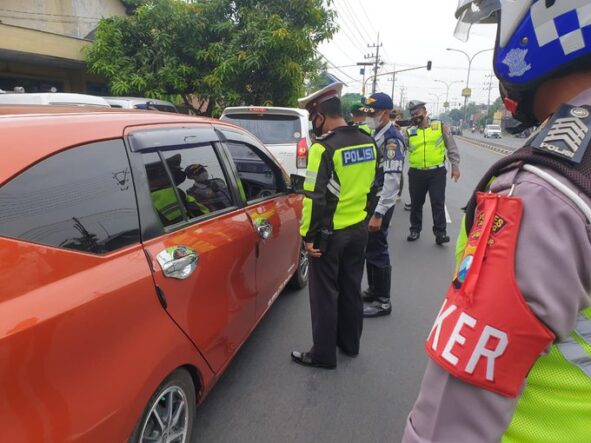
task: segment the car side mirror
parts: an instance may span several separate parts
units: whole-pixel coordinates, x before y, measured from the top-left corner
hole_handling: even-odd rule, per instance
[[[304,185],[305,177],[295,174],[291,174],[290,177],[290,185],[291,191],[297,194],[302,194],[304,190]]]

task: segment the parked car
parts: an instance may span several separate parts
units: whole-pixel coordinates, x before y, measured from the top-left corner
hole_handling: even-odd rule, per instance
[[[108,108],[110,107],[109,103],[101,97],[86,94],[68,93],[5,93],[0,95],[0,105],[8,104],[19,105],[48,105],[71,106],[90,106]]]
[[[294,108],[288,108],[253,106],[246,107],[231,107],[224,110],[220,120],[229,121],[247,130],[259,138],[276,158],[289,174],[296,174],[305,177],[307,164],[308,150],[311,144],[309,115],[306,110]]]
[[[177,113],[179,112],[173,104],[167,101],[146,98],[128,97],[102,97],[108,102],[111,107],[116,108],[131,109],[154,110],[166,112]]]
[[[0,106],[1,154],[0,179],[0,415],[3,442],[133,442],[160,441],[189,443],[196,405],[203,400],[230,361],[289,281],[300,288],[307,284],[307,261],[298,232],[302,198],[291,191],[285,173],[259,141],[241,128],[219,121],[173,114],[73,108]]]
[[[502,134],[501,127],[498,125],[492,124],[490,124],[485,126],[484,133],[484,138],[501,138]]]

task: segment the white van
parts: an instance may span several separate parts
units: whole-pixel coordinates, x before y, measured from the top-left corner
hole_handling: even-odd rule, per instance
[[[305,176],[307,163],[308,151],[311,144],[309,115],[307,111],[302,109],[258,106],[247,106],[245,107],[230,107],[225,109],[220,119],[231,122],[249,131],[262,141],[269,150],[288,173]]]
[[[5,93],[0,95],[0,104],[32,105],[89,106],[111,108],[107,101],[100,97],[91,95],[72,93]]]
[[[485,126],[484,133],[484,138],[501,138],[502,134],[501,127],[498,125],[492,124],[490,124]]]

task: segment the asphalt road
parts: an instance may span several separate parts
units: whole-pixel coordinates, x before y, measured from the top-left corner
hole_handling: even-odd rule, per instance
[[[504,145],[512,149],[516,149],[523,146],[525,139],[512,136],[511,135],[503,134],[502,138],[484,138],[483,134],[477,133],[472,133],[468,130],[464,130],[464,136],[468,138],[473,138],[480,141],[485,142],[489,142],[495,144]]]
[[[286,292],[280,296],[270,311],[239,352],[224,375],[198,410],[193,442],[290,443],[400,442],[407,415],[417,395],[426,360],[423,350],[424,340],[440,307],[451,277],[454,251],[453,241],[457,236],[462,215],[461,211],[478,179],[499,155],[460,141],[462,179],[457,183],[448,182],[447,205],[452,221],[447,227],[453,242],[445,247],[436,247],[430,227],[430,206],[425,205],[425,228],[420,239],[414,243],[407,243],[408,215],[400,204],[394,215],[389,236],[393,275],[392,295],[394,311],[391,316],[365,321],[360,354],[355,360],[339,354],[337,369],[333,371],[305,368],[291,362],[289,353],[293,350],[307,350],[311,344],[310,316],[307,290]]]

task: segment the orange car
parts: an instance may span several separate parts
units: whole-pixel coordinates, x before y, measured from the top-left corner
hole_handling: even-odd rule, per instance
[[[257,139],[242,129],[219,121],[161,113],[70,109],[54,107],[0,107],[0,400],[0,442],[189,442],[195,410],[256,325],[289,281],[302,288],[307,282],[307,262],[298,233],[302,199],[291,190],[287,176]]]

